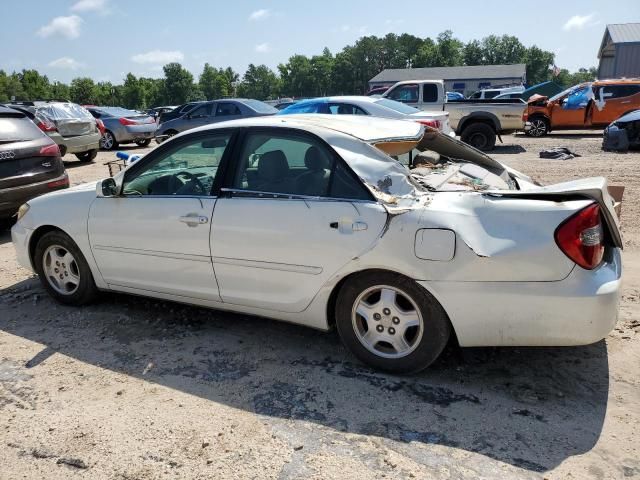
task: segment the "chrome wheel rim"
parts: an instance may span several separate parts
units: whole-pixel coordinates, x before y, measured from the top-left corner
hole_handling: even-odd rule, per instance
[[[111,134],[107,133],[105,133],[102,138],[102,145],[104,149],[111,149],[113,145],[113,138]]]
[[[538,137],[542,136],[545,134],[546,130],[546,125],[544,121],[540,120],[534,120],[531,122],[532,126],[532,127],[531,131],[533,136]]]
[[[43,272],[50,286],[58,293],[64,295],[70,295],[76,292],[79,286],[80,280],[80,274],[78,265],[72,254],[65,248],[59,245],[52,245],[47,248],[44,253],[42,259]]]
[[[395,287],[384,285],[377,285],[364,290],[355,300],[352,310],[352,325],[357,338],[365,348],[375,355],[385,358],[399,358],[407,356],[415,350],[420,343],[424,332],[424,322],[421,312],[414,300],[405,292]]]

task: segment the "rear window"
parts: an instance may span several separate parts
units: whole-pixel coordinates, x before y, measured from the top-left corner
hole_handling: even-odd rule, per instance
[[[432,103],[438,101],[438,89],[436,84],[423,84],[423,103]]]
[[[242,103],[243,103],[259,113],[274,114],[278,112],[278,110],[271,106],[260,101],[256,100],[248,99],[250,100],[243,100]]]
[[[41,131],[32,121],[25,117],[7,116],[0,114],[0,143],[8,143],[12,141],[28,141],[40,138],[44,135]]]

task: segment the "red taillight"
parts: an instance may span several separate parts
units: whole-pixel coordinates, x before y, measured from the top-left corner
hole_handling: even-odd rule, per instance
[[[66,176],[62,179],[47,183],[47,187],[52,188],[57,188],[62,187],[69,186],[69,180],[68,176]]]
[[[438,120],[417,120],[417,122],[423,125],[439,130],[441,129],[441,122]]]
[[[96,124],[99,131],[101,135],[104,135],[106,129],[105,128],[103,121],[99,119],[96,119]]]
[[[556,243],[563,252],[573,261],[580,266],[588,270],[596,268],[601,262],[604,254],[603,231],[600,216],[600,209],[598,204],[592,204],[573,215],[566,220],[556,229],[555,236]]]
[[[47,132],[52,132],[57,130],[57,129],[54,123],[46,119],[41,119],[37,124],[37,125],[42,131]]]
[[[39,154],[41,156],[60,156],[60,152],[59,148],[57,144],[50,144],[52,145],[48,145],[41,148]]]
[[[138,125],[138,122],[133,120],[128,119],[128,118],[123,117],[119,119],[119,122],[123,125],[127,126],[128,125]]]

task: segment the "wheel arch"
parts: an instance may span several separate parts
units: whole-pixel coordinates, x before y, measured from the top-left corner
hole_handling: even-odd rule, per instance
[[[34,256],[36,247],[40,239],[46,234],[54,231],[58,231],[68,235],[64,230],[56,226],[50,225],[41,225],[34,231],[29,240],[28,250],[30,262],[33,269],[35,270]]]
[[[500,122],[498,118],[493,114],[487,112],[480,114],[471,114],[464,117],[460,120],[457,131],[458,134],[462,134],[466,128],[475,123],[482,123],[488,125],[493,129],[497,135],[500,130]]]

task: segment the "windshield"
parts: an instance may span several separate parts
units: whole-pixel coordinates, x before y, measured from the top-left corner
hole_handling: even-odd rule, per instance
[[[557,94],[549,99],[549,101],[555,101],[576,90],[582,89],[591,84],[581,84],[579,85],[570,87]]]
[[[279,111],[275,108],[260,101],[256,100],[249,99],[247,100],[243,100],[242,102],[254,110],[259,113],[274,114]]]
[[[134,111],[119,107],[101,107],[96,109],[111,116],[118,117],[124,117],[139,116],[141,113]]]
[[[421,111],[415,108],[396,101],[385,98],[381,98],[373,102],[380,105],[391,109],[404,114],[411,114],[418,113]]]

